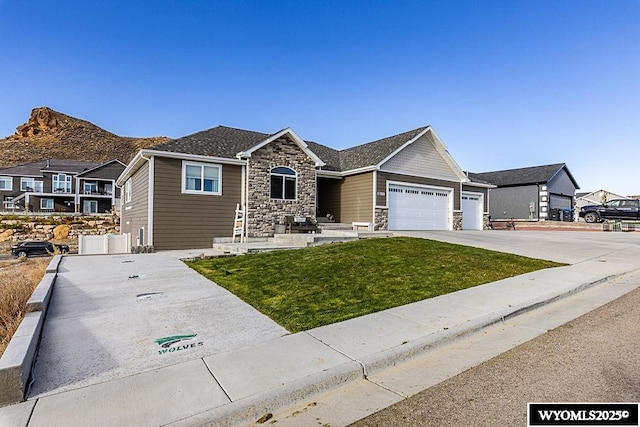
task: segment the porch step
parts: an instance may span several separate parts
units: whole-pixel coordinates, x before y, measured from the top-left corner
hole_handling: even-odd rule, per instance
[[[331,243],[357,240],[358,236],[356,232],[336,231],[323,231],[323,234],[276,234],[274,237],[274,243],[285,246],[306,247],[314,246]]]
[[[351,223],[346,223],[328,222],[318,221],[318,225],[323,231],[324,232],[327,230],[352,230],[353,228]]]

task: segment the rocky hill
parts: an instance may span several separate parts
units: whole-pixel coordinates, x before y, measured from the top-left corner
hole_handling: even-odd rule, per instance
[[[34,108],[27,122],[17,127],[16,133],[0,140],[0,167],[4,167],[27,163],[52,158],[93,161],[98,162],[118,159],[126,163],[136,154],[139,149],[148,147],[168,141],[167,137],[156,137],[144,138],[124,137],[113,134],[87,121],[68,116],[46,107]]]

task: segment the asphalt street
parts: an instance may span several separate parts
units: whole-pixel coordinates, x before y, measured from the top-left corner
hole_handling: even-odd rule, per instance
[[[637,325],[640,314],[640,288],[626,295],[473,368],[353,424],[352,427],[379,426],[525,426],[528,402],[640,402],[640,329]]]

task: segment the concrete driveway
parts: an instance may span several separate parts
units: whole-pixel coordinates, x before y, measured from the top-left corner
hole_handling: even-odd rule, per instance
[[[64,391],[111,380],[250,345],[287,334],[286,330],[224,289],[212,283],[169,254],[150,254],[102,256],[76,256],[64,257],[61,263],[45,324],[34,372],[35,382],[31,385],[30,398]]]
[[[640,247],[640,232],[625,232],[557,231],[496,230],[494,231],[416,231],[394,232],[395,235],[403,235],[424,238],[520,255],[570,264],[574,264],[614,254],[616,258],[626,258],[624,248]]]

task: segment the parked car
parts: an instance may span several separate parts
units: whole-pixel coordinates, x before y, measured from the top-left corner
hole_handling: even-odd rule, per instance
[[[45,256],[53,254],[56,252],[65,253],[69,253],[69,246],[62,244],[56,244],[46,241],[25,241],[12,246],[11,253],[14,257],[18,257]]]
[[[579,216],[589,223],[599,222],[606,219],[623,220],[640,220],[640,200],[636,199],[616,199],[605,202],[603,205],[590,205],[582,207]]]

